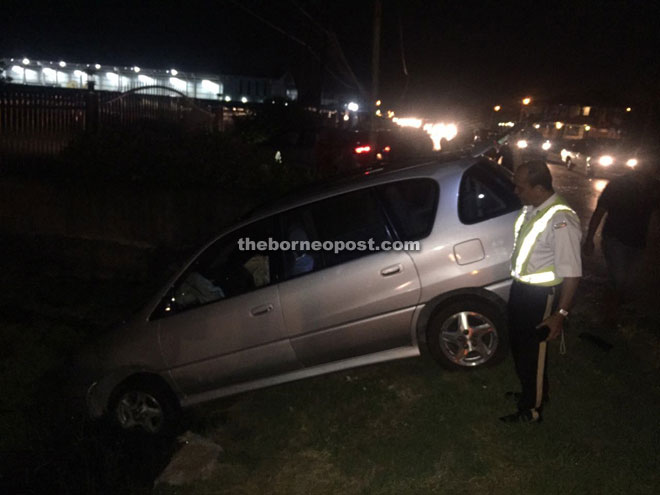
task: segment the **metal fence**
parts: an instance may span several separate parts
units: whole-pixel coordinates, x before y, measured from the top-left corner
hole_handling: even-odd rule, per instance
[[[7,86],[0,88],[0,156],[23,155],[52,155],[58,153],[79,133],[86,129],[86,103],[85,94],[79,91],[53,90],[47,88],[43,91],[36,91],[32,88],[23,87],[15,88]]]
[[[32,156],[50,156],[58,154],[81,132],[102,132],[110,127],[134,127],[145,121],[160,121],[176,124],[187,130],[206,131],[222,131],[231,121],[234,113],[231,108],[225,108],[218,102],[205,102],[192,100],[170,88],[157,86],[139,88],[123,93],[99,92],[84,90],[38,87],[8,84],[0,86],[0,158]]]
[[[119,94],[110,94],[104,93],[104,98],[99,102],[98,123],[99,128],[111,126],[133,126],[145,120],[159,121],[179,124],[189,130],[213,131],[222,129],[222,121],[223,107],[216,103],[208,103],[203,106],[179,92],[170,88],[162,86],[149,86],[135,89]]]

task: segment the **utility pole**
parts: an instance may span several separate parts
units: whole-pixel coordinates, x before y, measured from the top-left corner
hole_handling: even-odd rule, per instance
[[[375,149],[377,145],[377,120],[374,109],[374,103],[378,100],[379,90],[379,71],[380,49],[381,28],[382,8],[382,0],[374,0],[373,34],[372,51],[372,77],[371,100],[366,106],[370,113],[370,142]]]

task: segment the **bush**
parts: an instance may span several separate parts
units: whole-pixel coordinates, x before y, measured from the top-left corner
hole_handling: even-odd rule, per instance
[[[248,193],[266,194],[283,192],[310,179],[312,175],[307,171],[285,166],[274,161],[274,156],[269,149],[249,143],[239,133],[222,133],[186,132],[176,125],[165,123],[144,122],[134,129],[116,128],[107,128],[97,134],[85,134],[76,139],[62,154],[57,167],[57,175],[103,181],[141,183],[153,185],[190,186],[210,186]]]

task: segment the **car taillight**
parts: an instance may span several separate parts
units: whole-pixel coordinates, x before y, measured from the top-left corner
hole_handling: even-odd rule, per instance
[[[354,149],[354,152],[357,154],[369,153],[371,150],[371,146],[367,145],[363,146],[359,146]]]

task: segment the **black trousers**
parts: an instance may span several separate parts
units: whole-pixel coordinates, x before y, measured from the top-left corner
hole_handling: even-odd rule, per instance
[[[516,371],[521,384],[521,397],[517,407],[521,410],[539,410],[548,397],[547,365],[546,361],[547,347],[546,339],[549,331],[548,327],[536,328],[539,324],[553,312],[558,301],[557,287],[549,287],[535,286],[514,281],[511,287],[508,306],[510,343]]]

